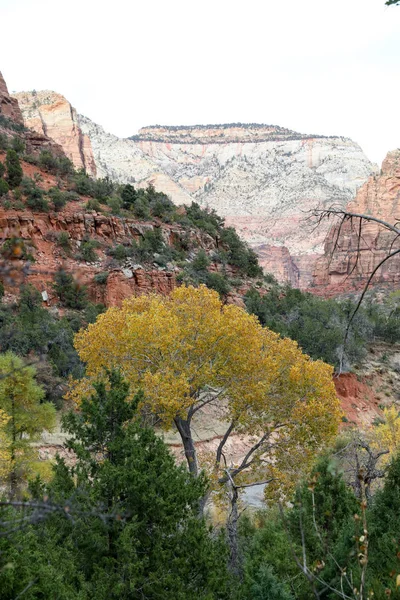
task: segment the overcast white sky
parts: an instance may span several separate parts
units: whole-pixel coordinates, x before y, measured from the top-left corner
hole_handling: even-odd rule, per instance
[[[144,125],[240,122],[260,122],[285,126],[300,132],[347,136],[358,142],[372,161],[381,162],[387,151],[400,146],[400,122],[398,109],[400,94],[400,7],[385,7],[381,0],[199,0],[0,0],[1,47],[0,67],[11,91],[52,89],[65,95],[78,110],[118,136],[130,136]]]

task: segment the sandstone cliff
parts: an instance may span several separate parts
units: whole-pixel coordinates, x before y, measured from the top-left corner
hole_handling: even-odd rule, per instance
[[[323,242],[328,229],[323,227],[313,234],[305,221],[308,211],[317,205],[325,206],[334,203],[345,206],[374,169],[357,144],[345,138],[325,138],[321,136],[306,136],[280,127],[257,125],[242,126],[172,127],[151,127],[142,129],[130,142],[123,140],[124,147],[119,146],[120,156],[115,155],[86,120],[80,124],[91,138],[97,164],[105,152],[110,152],[103,163],[104,172],[118,171],[119,181],[127,181],[133,174],[139,186],[150,181],[170,195],[175,203],[187,202],[188,198],[214,209],[225,218],[258,253],[265,269],[274,273],[280,281],[290,281],[293,285],[305,288],[310,284],[315,258],[323,253]],[[131,163],[127,172],[124,167],[125,160],[140,156],[140,164],[151,164],[152,173],[145,173]],[[266,247],[272,250],[266,254]]]
[[[300,134],[282,127],[256,124],[243,125],[237,124],[184,127],[146,127],[130,139],[121,139],[108,133],[84,116],[71,119],[69,105],[63,97],[49,92],[37,92],[36,101],[32,94],[18,93],[26,123],[39,130],[46,121],[46,132],[61,144],[67,153],[72,157],[72,147],[76,147],[77,130],[90,141],[97,173],[101,177],[108,176],[115,181],[143,186],[152,183],[157,190],[167,193],[175,204],[186,204],[194,200],[217,211],[258,253],[263,267],[275,274],[280,281],[290,281],[293,285],[303,288],[309,287],[316,258],[323,254],[323,243],[329,227],[325,224],[313,233],[306,219],[308,211],[317,206],[337,205],[345,206],[375,169],[357,144],[346,138]]]
[[[10,96],[6,83],[0,71],[0,114],[17,124],[23,125],[23,119],[21,111],[17,100]]]
[[[314,272],[312,291],[319,294],[331,296],[362,289],[373,270],[386,255],[390,247],[394,250],[400,247],[400,241],[395,239],[394,235],[376,223],[371,222],[363,224],[361,238],[359,244],[359,230],[358,223],[345,223],[338,238],[338,222],[332,226],[326,238],[324,256],[317,261]],[[393,224],[398,222],[400,214],[400,150],[390,151],[383,162],[380,174],[371,177],[358,192],[355,198],[346,206],[349,212],[371,215]],[[395,256],[384,264],[374,276],[373,285],[398,287],[400,283],[400,256]]]
[[[65,153],[77,169],[83,168],[92,176],[96,176],[96,166],[93,156],[90,139],[82,133],[78,123],[76,111],[62,95],[49,91],[33,92],[22,92],[14,95],[13,102],[17,101],[21,110],[25,126],[41,134],[49,137],[62,147]]]

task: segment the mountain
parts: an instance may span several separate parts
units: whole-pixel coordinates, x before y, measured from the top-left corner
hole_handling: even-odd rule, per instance
[[[167,193],[175,204],[190,204],[193,199],[203,206],[214,208],[255,249],[265,270],[274,273],[280,281],[289,281],[296,287],[306,288],[310,285],[315,262],[323,253],[323,244],[328,228],[325,224],[314,233],[306,219],[308,211],[317,205],[326,206],[333,204],[345,206],[375,169],[357,144],[346,138],[301,134],[281,127],[258,124],[238,124],[168,127],[154,126],[141,129],[137,135],[124,139],[105,132],[103,128],[70,109],[79,127],[87,149],[94,158],[97,176],[107,176],[121,183],[130,182],[142,187],[151,182],[157,190]],[[62,145],[67,155],[72,156],[71,147],[75,145],[76,134],[70,124],[66,126],[65,100],[57,94],[46,92],[24,92],[15,96],[20,100],[25,124],[42,131],[42,121],[52,124],[44,130]],[[42,119],[33,116],[38,112]]]
[[[23,116],[24,125],[29,128],[52,139],[62,147],[65,153],[77,169],[85,169],[90,176],[96,176],[96,167],[89,138],[83,134],[78,122],[76,111],[62,95],[49,91],[34,92],[18,93],[13,96],[13,102],[17,101]]]
[[[333,296],[343,293],[361,291],[372,272],[389,251],[400,247],[400,243],[394,234],[382,228],[379,224],[373,222],[363,223],[360,244],[358,223],[345,222],[338,232],[339,223],[335,223],[330,229],[326,238],[324,254],[316,263],[313,276],[313,285],[310,291],[326,296]],[[371,176],[359,190],[356,196],[346,207],[349,212],[370,215],[392,224],[398,223],[400,216],[400,148],[388,153],[382,164],[380,174]],[[385,263],[377,272],[373,280],[373,285],[396,288],[400,286],[400,254]],[[333,256],[332,250],[337,245]],[[358,250],[360,254],[356,263]]]

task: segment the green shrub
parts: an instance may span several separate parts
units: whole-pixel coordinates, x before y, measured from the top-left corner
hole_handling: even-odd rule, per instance
[[[91,199],[86,203],[86,207],[85,205],[86,210],[92,210],[97,212],[101,211],[101,207],[99,201],[96,199]]]
[[[218,292],[221,297],[226,296],[230,292],[231,288],[227,279],[227,278],[218,273],[208,272],[206,276],[205,282],[208,287]]]
[[[108,282],[107,281],[109,275],[110,274],[106,271],[98,273],[94,276],[94,280],[97,284],[104,285]]]
[[[137,193],[134,187],[130,184],[125,184],[127,185],[122,186],[121,194],[121,198],[123,203],[123,208],[128,209],[128,210],[132,209],[137,197]]]
[[[87,294],[86,287],[82,286],[75,282],[71,274],[67,273],[64,269],[61,269],[55,273],[55,281],[53,287],[61,302],[66,307],[74,309],[82,309],[86,307],[88,302],[87,299]]]
[[[7,150],[9,147],[9,141],[8,137],[4,134],[0,133],[0,150]]]
[[[121,244],[119,244],[116,246],[108,250],[108,254],[114,258],[119,261],[125,260],[130,254],[129,249]]]
[[[43,150],[40,154],[38,164],[44,169],[61,176],[65,176],[70,175],[74,173],[74,168],[72,162],[68,158],[64,156],[58,157],[54,156],[49,150]]]
[[[94,262],[98,260],[98,257],[95,251],[100,245],[98,241],[89,239],[83,241],[80,247],[79,258],[88,262]]]
[[[198,253],[195,258],[192,262],[192,267],[194,271],[198,272],[205,271],[210,264],[210,260],[209,260],[207,255],[203,249],[201,249]]]
[[[23,153],[25,150],[25,143],[22,139],[18,137],[14,137],[12,140],[12,148],[19,154]]]
[[[1,161],[0,164],[0,178],[2,178],[5,174],[6,170],[5,166]]]
[[[67,196],[60,189],[56,187],[53,187],[48,190],[47,194],[50,198],[53,204],[54,210],[57,212],[61,210],[66,204],[67,201],[65,196]]]
[[[22,169],[18,155],[14,149],[8,149],[6,157],[7,177],[7,181],[11,189],[18,187],[21,183],[23,177],[23,173]]]
[[[107,204],[110,208],[112,214],[119,215],[121,211],[122,206],[122,202],[120,198],[116,196],[112,196],[108,198],[107,199]]]
[[[7,194],[10,188],[9,187],[8,183],[4,179],[0,178],[0,197]]]
[[[57,246],[58,246],[63,249],[66,254],[69,254],[71,250],[70,238],[68,233],[64,231],[58,234],[56,242]]]

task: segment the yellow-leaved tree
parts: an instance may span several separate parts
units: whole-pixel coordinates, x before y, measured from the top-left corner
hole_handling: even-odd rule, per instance
[[[133,297],[124,301],[121,308],[114,307],[98,317],[96,322],[76,335],[75,344],[81,358],[86,364],[86,379],[74,382],[72,393],[76,400],[87,394],[92,383],[103,376],[106,369],[119,368],[130,385],[132,395],[140,388],[144,391],[146,407],[158,416],[165,428],[175,427],[180,434],[189,470],[196,476],[199,471],[198,457],[193,437],[193,416],[208,405],[221,406],[221,419],[226,425],[208,469],[217,485],[236,481],[241,486],[252,485],[261,478],[281,483],[296,479],[311,462],[320,448],[332,440],[336,433],[341,414],[332,379],[332,367],[320,361],[313,361],[301,352],[296,343],[262,327],[256,318],[237,306],[223,305],[217,293],[202,286],[198,288],[181,286],[166,297],[156,295]],[[228,440],[235,435],[245,436],[247,452],[237,464],[227,464],[224,452]]]
[[[395,454],[397,454],[400,449],[400,414],[397,408],[393,405],[390,407],[383,409],[383,422],[372,428],[370,433],[370,437],[373,447],[379,450],[383,448],[390,452],[382,458],[385,464]]]
[[[332,378],[333,368],[320,361],[313,361],[299,349],[296,343],[262,327],[256,317],[233,305],[224,305],[216,292],[202,286],[198,288],[181,286],[166,297],[156,295],[133,297],[124,301],[121,308],[110,308],[85,330],[78,333],[74,344],[86,366],[86,378],[73,384],[72,395],[78,403],[80,398],[87,395],[93,382],[102,378],[108,368],[118,368],[131,386],[131,394],[143,389],[146,407],[160,419],[165,428],[175,427],[180,435],[189,470],[196,477],[201,467],[206,469],[216,491],[225,490],[231,504],[227,526],[231,550],[231,564],[235,570],[238,563],[237,542],[238,499],[240,490],[261,483],[268,483],[277,492],[293,487],[312,464],[318,451],[332,440],[336,434],[341,413]],[[219,408],[219,419],[225,426],[213,451],[200,466],[194,440],[193,419],[198,411],[210,409],[211,405]],[[246,448],[238,460],[228,459],[226,449],[240,439]]]

